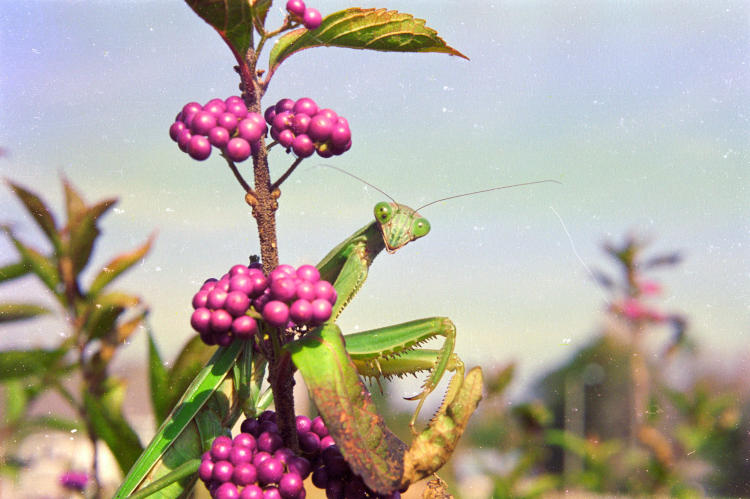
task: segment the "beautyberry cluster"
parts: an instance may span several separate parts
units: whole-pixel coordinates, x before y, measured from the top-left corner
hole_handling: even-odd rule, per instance
[[[312,326],[322,324],[330,318],[337,296],[335,289],[329,282],[321,279],[318,269],[311,265],[303,265],[296,269],[290,265],[280,265],[265,277],[258,262],[249,266],[235,265],[219,279],[209,278],[194,296],[192,302],[194,311],[191,317],[191,324],[206,344],[226,346],[235,338],[250,339],[258,330],[257,320],[247,313],[251,308],[273,327],[285,327]]]
[[[241,433],[232,439],[227,436],[220,436],[215,438],[210,450],[203,455],[198,473],[214,499],[303,499],[307,496],[302,483],[310,473],[311,465],[306,458],[295,455],[293,451],[284,447],[275,420],[275,413],[267,410],[256,419],[248,419],[241,424]]]
[[[287,98],[279,100],[275,105],[267,108],[264,114],[265,120],[271,127],[270,136],[289,151],[291,149],[299,158],[307,158],[317,151],[318,155],[325,158],[342,154],[350,149],[352,144],[350,127],[347,120],[330,109],[320,109],[314,100],[304,97],[295,101]]]
[[[319,11],[313,8],[306,7],[306,6],[303,0],[288,0],[286,7],[287,10],[295,20],[301,21],[307,30],[313,30],[319,27],[322,21],[322,17]]]
[[[218,147],[231,161],[240,162],[250,157],[254,149],[258,148],[260,139],[268,131],[262,116],[258,113],[249,112],[242,98],[238,96],[231,96],[225,100],[213,99],[202,106],[196,102],[191,102],[185,105],[169,129],[170,136],[182,151],[187,153],[194,159],[201,161],[207,159],[210,155],[212,146]]]

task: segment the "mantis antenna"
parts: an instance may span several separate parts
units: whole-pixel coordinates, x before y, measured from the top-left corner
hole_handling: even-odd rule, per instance
[[[326,164],[320,164],[316,166],[330,168],[336,170],[357,180],[376,190],[384,195],[392,201],[398,204],[396,200],[384,191],[376,186],[357,176],[341,168],[332,165]]]

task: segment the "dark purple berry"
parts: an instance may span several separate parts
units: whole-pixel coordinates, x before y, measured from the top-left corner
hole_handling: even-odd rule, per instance
[[[268,432],[274,434],[278,434],[279,430],[276,422],[268,420],[266,421],[260,421],[260,433],[264,432]]]
[[[221,289],[214,288],[207,296],[207,302],[208,308],[213,309],[219,309],[223,307],[229,294]]]
[[[188,146],[192,137],[192,134],[189,129],[186,128],[179,133],[177,140],[178,147],[184,152],[188,152]]]
[[[257,419],[246,419],[246,420],[242,422],[241,427],[241,432],[248,434],[254,437],[257,436],[260,425]]]
[[[299,434],[299,444],[302,451],[307,454],[313,454],[318,452],[320,448],[320,437],[316,434],[310,431]]]
[[[277,115],[283,112],[287,111],[291,111],[294,107],[295,101],[287,98],[279,100],[275,106],[275,110]]]
[[[234,337],[241,339],[250,339],[257,331],[257,323],[255,319],[246,315],[243,315],[233,320],[231,330]]]
[[[212,480],[219,482],[227,482],[231,480],[234,468],[231,462],[224,460],[214,461],[214,467],[212,473]]]
[[[211,481],[214,466],[214,462],[210,459],[204,459],[202,460],[198,470],[199,478],[205,482]]]
[[[330,158],[334,155],[333,149],[329,142],[324,142],[326,143],[318,144],[316,147],[317,152],[320,157],[325,158]]]
[[[345,487],[343,482],[338,480],[329,480],[327,485],[325,489],[327,499],[345,499]]]
[[[295,472],[299,475],[304,479],[310,474],[311,467],[310,462],[306,458],[297,456],[293,456],[288,459],[287,463],[287,467],[291,473],[291,471]]]
[[[327,300],[323,299],[316,299],[311,303],[312,313],[312,321],[317,324],[322,324],[330,318],[332,311],[332,307],[331,303]]]
[[[216,344],[220,346],[227,346],[231,344],[234,339],[228,331],[226,332],[213,332],[216,339]]]
[[[246,293],[239,291],[232,291],[227,294],[225,303],[224,304],[224,309],[234,317],[243,316],[250,306],[250,300]]]
[[[211,152],[211,144],[205,136],[201,135],[193,135],[188,145],[188,153],[194,160],[202,161],[208,158]]]
[[[303,280],[313,283],[320,281],[320,272],[315,266],[311,265],[301,265],[296,272],[297,277]]]
[[[262,316],[270,325],[277,327],[285,326],[289,320],[289,307],[284,303],[277,300],[271,300],[263,307]]]
[[[328,140],[333,128],[333,121],[321,113],[319,113],[313,117],[307,129],[307,134],[314,142],[324,142]]]
[[[257,470],[250,462],[243,462],[236,465],[235,466],[233,471],[232,480],[236,485],[248,485],[257,481]]]
[[[262,137],[266,130],[265,124],[259,124],[256,120],[249,118],[244,119],[237,125],[238,135],[250,143],[253,143],[257,141]]]
[[[283,445],[283,441],[278,433],[274,433],[265,431],[258,436],[257,441],[257,447],[260,451],[264,451],[269,453],[273,453]]]
[[[324,489],[328,486],[328,474],[325,467],[321,465],[321,467],[315,469],[312,474],[312,482],[317,488]]]
[[[322,21],[322,17],[320,13],[317,9],[307,7],[305,10],[303,16],[303,23],[305,27],[309,30],[313,30],[319,27]]]
[[[347,151],[351,148],[352,144],[351,138],[344,147],[331,146],[331,152],[335,155],[340,155]]]
[[[243,138],[239,137],[236,137],[229,140],[225,149],[225,153],[229,159],[235,162],[241,162],[247,159],[252,153],[251,147],[249,142]]]
[[[321,417],[318,416],[312,420],[311,427],[311,431],[312,431],[322,438],[330,434],[329,433]]]
[[[360,477],[356,476],[349,480],[348,480],[345,486],[345,496],[353,498],[364,498],[368,497],[367,491],[364,483]]]
[[[222,335],[230,330],[233,319],[229,312],[223,309],[219,309],[211,312],[211,316],[210,325],[213,332],[218,335]],[[218,336],[217,340],[221,344]]]
[[[206,308],[201,307],[195,310],[191,316],[191,325],[197,332],[205,334],[210,330],[211,311]]]
[[[275,108],[275,104],[274,106],[269,106],[264,113],[264,118],[266,122],[268,125],[272,125],[274,118],[276,114]]]
[[[301,476],[295,473],[285,473],[279,481],[279,491],[282,497],[286,499],[295,499],[303,487],[303,481]]]
[[[311,426],[312,422],[311,422],[310,418],[304,415],[297,415],[295,419],[296,429],[299,434],[311,431]]]
[[[223,483],[217,488],[213,494],[213,499],[238,499],[240,496],[239,492],[236,486],[232,483]]]
[[[292,148],[295,154],[296,155],[301,158],[305,158],[310,156],[315,152],[315,147],[311,137],[305,134],[301,134],[296,136],[292,144]]]
[[[263,485],[277,484],[283,475],[284,466],[277,458],[270,457],[259,464],[257,467],[258,482]]]
[[[263,499],[263,491],[258,485],[252,484],[244,487],[240,495],[240,499]]]
[[[209,142],[216,147],[220,149],[225,148],[229,141],[231,136],[228,130],[220,126],[212,128],[209,132],[208,137]]]
[[[290,129],[284,129],[278,133],[278,139],[279,144],[285,148],[290,148],[292,145],[295,138],[294,132]]]
[[[185,124],[181,121],[176,121],[170,126],[169,133],[171,139],[176,142],[180,133],[187,128]]]
[[[303,0],[289,0],[286,4],[286,10],[291,14],[300,18],[302,18],[305,12],[306,6]]]
[[[294,452],[290,449],[285,447],[281,447],[273,453],[273,457],[281,461],[283,465],[287,465],[290,458],[295,456]]]

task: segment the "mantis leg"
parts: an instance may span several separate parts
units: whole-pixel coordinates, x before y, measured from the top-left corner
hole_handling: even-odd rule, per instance
[[[422,392],[407,400],[420,400],[409,424],[412,432],[416,434],[415,423],[426,398],[436,387],[446,370],[456,373],[449,385],[446,395],[438,413],[442,413],[453,399],[460,388],[464,372],[464,365],[458,356],[453,353],[455,342],[455,326],[449,319],[437,317],[413,321],[345,336],[346,348],[361,375],[374,378],[397,376],[424,371],[431,371],[422,388]],[[445,340],[442,348],[435,350],[417,348],[421,343],[438,336],[443,336]]]

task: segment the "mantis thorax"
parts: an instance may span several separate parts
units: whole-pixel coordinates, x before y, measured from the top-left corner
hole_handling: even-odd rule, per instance
[[[430,226],[429,222],[413,209],[407,206],[397,203],[384,201],[375,205],[374,211],[374,215],[384,241],[386,250],[391,254],[410,242],[427,234],[430,230]]]

